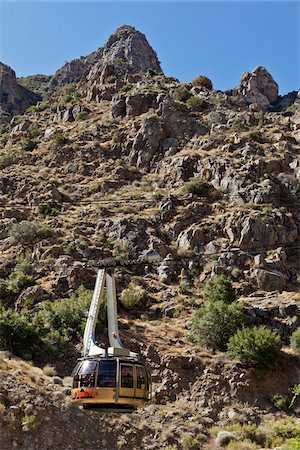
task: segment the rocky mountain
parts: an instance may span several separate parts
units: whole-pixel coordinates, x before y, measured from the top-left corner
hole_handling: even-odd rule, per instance
[[[214,91],[211,81],[201,75],[187,84],[162,74],[156,55],[142,34],[127,25],[117,30],[102,49],[63,68],[49,82],[48,97],[0,128],[0,411],[1,443],[5,448],[51,449],[163,449],[174,450],[227,448],[241,450],[264,448],[298,449],[299,443],[299,399],[291,409],[292,391],[299,383],[299,261],[300,97],[298,91],[278,98],[278,85],[264,67],[242,75],[239,86],[229,92]],[[70,375],[82,344],[82,330],[97,270],[109,258],[131,258],[150,247],[161,255],[160,263],[117,269],[117,284],[121,334],[126,347],[138,352],[151,369],[153,380],[153,402],[130,416],[81,411],[70,403]],[[249,332],[258,329],[262,334],[250,347],[249,354],[262,358],[258,362],[230,352],[229,341],[240,331],[237,322]],[[99,343],[107,344],[105,321],[100,317]],[[35,90],[39,80],[31,79]]]
[[[23,113],[29,106],[35,104],[39,100],[41,100],[41,97],[22,86],[18,84],[15,73],[11,68],[1,63],[0,64],[0,123],[8,123],[13,116],[19,114]]]

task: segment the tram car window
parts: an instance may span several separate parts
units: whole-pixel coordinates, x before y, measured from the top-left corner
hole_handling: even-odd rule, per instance
[[[121,364],[121,387],[126,388],[133,388],[133,367],[134,366],[130,365]]]
[[[84,361],[79,365],[75,369],[77,373],[75,373],[74,378],[73,387],[93,387],[95,386],[96,376],[97,362],[95,361]]]
[[[97,386],[102,387],[116,387],[117,362],[116,360],[109,361],[105,360],[107,361],[100,361],[99,365],[98,378]]]

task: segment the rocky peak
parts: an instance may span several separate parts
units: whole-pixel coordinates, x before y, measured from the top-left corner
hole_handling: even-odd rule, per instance
[[[8,123],[14,115],[21,114],[31,105],[36,103],[40,98],[40,97],[22,86],[18,84],[15,72],[8,66],[0,62],[0,123]]]
[[[117,29],[116,32],[111,35],[104,47],[102,52],[101,59],[91,69],[88,78],[94,80],[96,78],[129,73],[146,72],[151,69],[158,73],[162,72],[156,53],[149,44],[144,34],[143,34],[130,26],[126,25]]]
[[[261,66],[257,66],[252,72],[244,72],[240,78],[240,82],[237,88],[238,93],[242,96],[247,104],[252,104],[256,103],[261,110],[268,110],[273,102],[275,102],[278,96],[278,85],[270,74],[265,67]]]

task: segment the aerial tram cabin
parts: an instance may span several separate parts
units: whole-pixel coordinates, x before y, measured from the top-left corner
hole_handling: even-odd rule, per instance
[[[77,364],[72,374],[73,380],[71,395],[74,403],[86,409],[96,409],[104,411],[130,412],[143,405],[151,399],[151,377],[148,369],[144,363],[139,360],[138,354],[124,348],[119,335],[117,319],[117,311],[114,269],[104,269],[98,271],[95,287],[83,339],[83,357],[79,359]],[[110,347],[104,349],[97,346],[95,340],[95,331],[101,296],[106,285],[107,299],[108,331]],[[158,254],[150,253],[142,261],[157,261]]]

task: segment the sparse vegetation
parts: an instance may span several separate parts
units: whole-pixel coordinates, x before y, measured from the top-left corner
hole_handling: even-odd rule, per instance
[[[140,304],[143,299],[144,301],[145,295],[146,293],[144,289],[139,286],[132,285],[122,291],[120,298],[121,302],[125,308],[129,309]]]
[[[119,89],[118,93],[119,92],[120,93],[124,93],[128,92],[132,90],[134,86],[134,84],[129,83],[124,85]]]
[[[199,178],[194,178],[187,181],[184,185],[184,189],[183,187],[184,192],[194,195],[202,196],[205,195],[211,186],[205,179]]]
[[[76,118],[76,120],[80,121],[85,120],[88,116],[88,112],[86,111],[82,111],[80,112],[79,112]]]
[[[51,377],[55,376],[56,374],[56,369],[52,366],[48,364],[43,367],[43,373],[48,376]]]
[[[34,284],[32,273],[33,273],[33,268],[31,264],[26,262],[22,262],[24,263],[17,264],[11,273],[9,277],[8,283],[8,287],[13,293],[17,294],[25,288]]]
[[[134,251],[134,249],[131,243],[126,240],[118,240],[120,241],[116,241],[113,245],[113,250],[112,252],[113,256],[119,256],[124,258],[128,258],[129,256],[133,255]]]
[[[39,204],[38,207],[38,212],[45,217],[50,216],[48,217],[53,217],[58,215],[59,214],[59,210],[58,209],[47,204]]]
[[[26,140],[22,141],[21,146],[21,150],[27,152],[29,152],[37,148],[38,147],[38,143],[34,140],[28,139],[30,140]]]
[[[36,431],[37,427],[37,423],[36,416],[34,415],[25,415],[22,419],[22,427],[23,431],[31,433],[33,433]]]
[[[192,95],[189,90],[185,87],[184,86],[180,86],[174,90],[173,95],[174,99],[181,102],[186,102]]]
[[[63,133],[59,132],[60,133],[56,133],[53,140],[53,143],[55,147],[60,147],[67,144],[69,141],[69,140]]]
[[[281,341],[279,336],[273,331],[263,326],[261,327],[244,328],[238,331],[229,339],[228,348],[229,354],[234,358],[236,358],[244,364],[251,366],[264,367],[268,365],[275,364],[278,360],[280,356]]]
[[[51,229],[46,225],[39,223],[35,221],[27,221],[27,220],[13,225],[11,231],[11,237],[15,243],[20,243],[26,245],[31,244],[40,240],[44,238],[49,238],[53,233]]]

